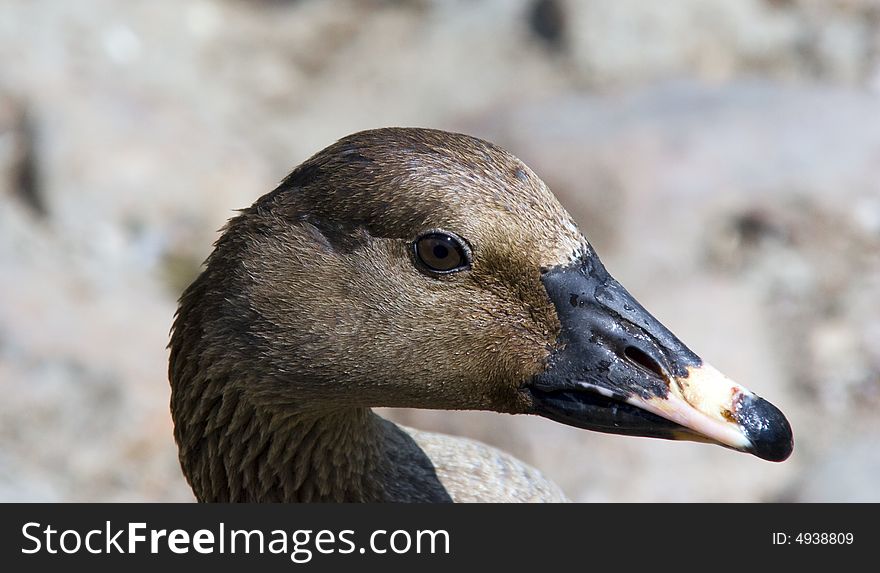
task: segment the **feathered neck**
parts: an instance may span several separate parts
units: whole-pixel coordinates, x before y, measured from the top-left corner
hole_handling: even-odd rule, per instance
[[[198,500],[210,502],[308,502],[451,501],[429,458],[405,431],[366,408],[355,408],[320,411],[256,403],[241,391],[239,384],[219,383],[207,379],[182,380],[171,377],[177,391],[173,393],[171,405],[181,466]]]

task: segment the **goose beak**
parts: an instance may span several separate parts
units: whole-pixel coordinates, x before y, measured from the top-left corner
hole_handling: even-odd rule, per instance
[[[726,377],[691,351],[647,311],[608,273],[595,254],[590,252],[571,265],[553,268],[542,273],[542,282],[556,309],[561,327],[558,344],[548,360],[545,370],[528,381],[524,389],[530,394],[533,413],[576,427],[610,433],[715,443],[771,461],[784,461],[793,450],[792,430],[785,416],[772,404]]]

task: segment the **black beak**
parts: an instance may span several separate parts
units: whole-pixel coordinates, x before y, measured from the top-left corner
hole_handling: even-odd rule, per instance
[[[701,360],[635,300],[606,270],[596,255],[591,251],[570,265],[553,268],[542,273],[543,284],[556,309],[561,326],[557,348],[551,355],[545,371],[534,377],[525,387],[531,395],[534,413],[576,427],[610,433],[711,442],[749,453],[770,461],[784,461],[793,450],[792,430],[784,415],[770,403],[730,380]]]

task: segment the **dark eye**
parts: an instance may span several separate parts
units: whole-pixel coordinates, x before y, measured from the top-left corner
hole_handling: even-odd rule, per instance
[[[469,268],[471,262],[469,250],[463,241],[455,235],[441,231],[430,231],[418,237],[414,243],[414,248],[416,259],[425,269],[434,273],[451,273]]]

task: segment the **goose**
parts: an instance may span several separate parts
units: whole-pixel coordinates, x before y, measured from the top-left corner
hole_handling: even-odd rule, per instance
[[[381,128],[348,135],[299,165],[273,190],[226,223],[201,273],[180,297],[169,344],[170,405],[181,468],[199,502],[462,502],[565,501],[564,492],[535,469],[505,453],[475,441],[402,427],[372,412],[377,407],[476,410],[538,415],[579,428],[609,433],[714,443],[773,461],[786,460],[793,448],[792,428],[780,410],[702,361],[644,308],[606,270],[587,239],[541,179],[520,160],[494,144],[466,135],[421,128]]]

